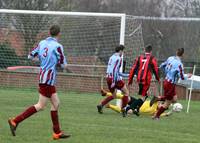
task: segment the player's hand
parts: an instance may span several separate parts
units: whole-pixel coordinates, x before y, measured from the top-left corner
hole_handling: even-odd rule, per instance
[[[193,76],[191,75],[193,74],[189,73],[187,74],[188,78],[191,78]]]

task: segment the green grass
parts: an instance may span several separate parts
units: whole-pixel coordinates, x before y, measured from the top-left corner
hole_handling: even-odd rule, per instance
[[[158,121],[152,120],[150,116],[145,116],[135,117],[135,116],[124,118],[119,114],[106,109],[102,115],[98,114],[96,110],[96,105],[102,98],[97,94],[73,93],[59,93],[61,104],[59,112],[62,129],[66,132],[72,134],[72,137],[66,140],[53,141],[51,138],[52,133],[49,104],[44,111],[39,112],[23,122],[17,129],[17,137],[12,137],[7,123],[7,119],[16,115],[22,111],[27,107],[36,103],[38,99],[38,95],[37,91],[33,91],[27,90],[23,91],[19,89],[4,89],[0,88],[0,143],[46,143],[57,142],[80,143],[145,143],[143,142],[152,143],[200,143],[200,138],[199,134],[200,130],[200,102],[192,102],[191,107],[190,114],[185,113],[185,111],[179,113],[175,113],[171,116],[162,118]],[[186,107],[186,101],[181,101],[184,107]]]

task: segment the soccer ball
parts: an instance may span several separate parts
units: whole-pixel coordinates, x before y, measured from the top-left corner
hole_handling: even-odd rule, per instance
[[[178,103],[174,103],[176,104],[173,104],[173,111],[176,112],[181,112],[183,108],[182,104]]]

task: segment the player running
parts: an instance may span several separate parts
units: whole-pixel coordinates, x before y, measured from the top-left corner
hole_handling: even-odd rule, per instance
[[[140,95],[139,99],[135,100],[132,104],[132,108],[134,109],[134,115],[135,113],[138,117],[139,115],[139,110],[142,105],[148,96],[147,97],[147,92],[150,86],[151,81],[152,77],[152,72],[154,73],[155,77],[158,81],[160,81],[159,79],[157,62],[156,58],[152,55],[152,47],[153,46],[149,45],[145,47],[145,53],[136,58],[134,63],[130,71],[129,78],[128,86],[130,86],[132,84],[134,75],[137,75],[137,80],[139,88],[139,92],[138,94]],[[124,110],[123,115],[126,116],[127,111],[131,108],[129,107],[125,109]]]
[[[112,94],[112,96],[109,96],[104,99],[99,105],[97,105],[98,112],[101,114],[103,113],[103,107],[112,100],[116,98],[116,95],[117,89],[121,90],[124,95],[122,99],[122,108],[123,108],[127,105],[128,101],[128,99],[129,93],[127,88],[123,80],[122,81],[122,77],[129,76],[126,74],[124,74],[120,72],[120,70],[122,63],[122,59],[123,51],[125,47],[122,45],[120,45],[115,48],[115,53],[109,59],[108,65],[107,68],[107,73],[106,71],[107,77],[107,82],[108,88]]]
[[[165,99],[165,101],[163,105],[159,107],[156,113],[153,117],[153,119],[159,119],[160,115],[166,110],[173,101],[176,96],[175,86],[177,81],[180,76],[181,80],[184,80],[191,77],[193,75],[189,73],[190,74],[184,75],[184,72],[183,65],[181,61],[181,60],[183,56],[184,52],[184,48],[178,48],[176,52],[176,56],[172,56],[168,58],[165,62],[160,65],[160,67],[164,72],[166,76],[165,75],[164,86],[164,97],[163,95],[162,99]]]
[[[71,136],[67,134],[65,134],[60,130],[60,126],[58,118],[58,110],[59,104],[60,102],[56,92],[55,83],[57,73],[56,68],[57,65],[59,65],[63,68],[66,68],[67,63],[63,51],[63,46],[57,42],[60,35],[60,28],[58,25],[54,25],[50,27],[49,31],[50,37],[46,38],[46,39],[41,41],[31,52],[28,56],[28,59],[32,59],[32,60],[37,57],[39,58],[40,63],[39,84],[39,98],[38,103],[26,109],[25,111],[13,118],[8,120],[8,121],[12,135],[14,136],[17,134],[15,134],[17,127],[21,122],[29,117],[35,113],[43,109],[46,105],[48,100],[52,101],[51,102],[51,113],[50,111],[53,128],[53,139],[56,139],[67,138]]]

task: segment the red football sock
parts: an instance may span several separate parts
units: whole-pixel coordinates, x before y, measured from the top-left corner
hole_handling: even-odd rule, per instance
[[[162,105],[158,110],[156,114],[156,117],[159,118],[162,113],[166,110]]]
[[[102,106],[106,105],[107,103],[114,99],[114,97],[112,96],[108,96],[108,97],[104,99],[101,103]]]
[[[21,122],[32,115],[37,112],[37,111],[34,106],[32,106],[28,108],[22,113],[16,117],[15,116],[14,122],[17,124]]]
[[[58,112],[56,111],[51,111],[51,117],[53,125],[53,129],[54,133],[58,134],[58,133],[62,132],[60,130],[60,127],[58,119]]]
[[[122,101],[122,108],[124,108],[128,103],[128,96],[123,96]]]

